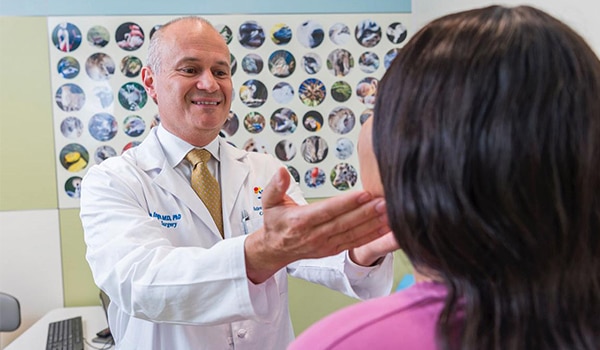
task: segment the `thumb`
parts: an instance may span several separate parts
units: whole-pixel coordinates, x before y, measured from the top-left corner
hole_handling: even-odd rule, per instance
[[[264,190],[262,197],[262,203],[264,210],[282,204],[286,195],[285,195],[290,183],[290,176],[287,170],[283,167],[280,167],[271,179]]]

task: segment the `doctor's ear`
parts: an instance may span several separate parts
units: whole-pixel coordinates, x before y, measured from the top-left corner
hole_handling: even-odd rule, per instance
[[[158,104],[157,95],[154,86],[154,74],[150,68],[151,67],[145,66],[144,66],[141,71],[141,76],[142,82],[148,94],[156,104]]]

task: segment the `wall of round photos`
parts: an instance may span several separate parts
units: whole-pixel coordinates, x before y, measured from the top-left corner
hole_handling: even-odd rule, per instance
[[[379,80],[409,35],[410,13],[392,13],[388,14],[205,16],[220,32],[230,48],[234,89],[231,111],[220,135],[233,145],[249,151],[272,154],[285,164],[308,198],[333,196],[353,188],[360,188],[356,143],[360,126],[371,114]],[[145,60],[148,42],[155,30],[174,17],[160,16],[110,17],[48,17],[48,24],[54,105],[53,109],[58,173],[59,208],[78,207],[79,192],[81,179],[89,167],[139,144],[151,128],[161,122],[156,106],[148,97],[141,83],[140,72]]]

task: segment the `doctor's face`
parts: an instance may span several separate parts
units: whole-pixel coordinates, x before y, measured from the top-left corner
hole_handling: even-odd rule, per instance
[[[362,126],[359,135],[357,150],[359,162],[360,176],[363,187],[363,189],[375,196],[379,196],[383,197],[384,195],[383,187],[381,182],[379,170],[376,158],[374,153],[372,141],[372,127],[373,117],[369,117]]]
[[[232,87],[229,49],[219,33],[209,24],[190,19],[186,19],[166,26],[161,34],[158,51],[159,67],[156,72],[145,66],[142,74],[142,79],[149,94],[157,103],[162,125],[173,134],[196,146],[204,146],[217,136],[229,113],[232,95]]]

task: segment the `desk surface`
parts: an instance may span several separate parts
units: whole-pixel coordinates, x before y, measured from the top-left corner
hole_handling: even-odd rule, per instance
[[[92,306],[90,307],[72,307],[56,309],[49,312],[45,315],[6,347],[5,350],[20,350],[45,349],[49,323],[78,316],[82,316],[84,338],[86,342],[84,349],[93,349],[86,343],[90,343],[97,348],[103,348],[102,344],[92,343],[92,339],[95,337],[97,332],[107,327],[106,317],[101,306]]]

